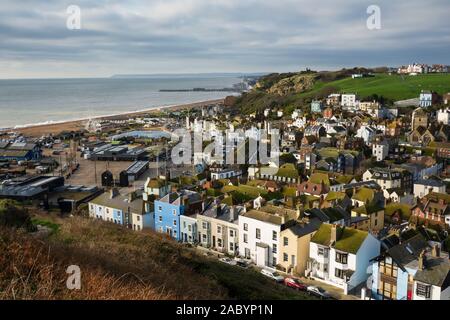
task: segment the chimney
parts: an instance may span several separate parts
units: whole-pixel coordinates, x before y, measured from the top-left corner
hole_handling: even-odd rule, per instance
[[[419,256],[418,259],[418,268],[421,272],[422,271],[425,269],[425,258],[426,260],[425,254],[425,250],[422,250],[422,251]]]
[[[119,195],[119,192],[117,188],[112,188],[110,191],[110,199],[112,199]]]
[[[337,240],[339,240],[341,231],[339,226],[332,224],[331,227],[330,243],[336,243]]]
[[[439,258],[440,256],[440,246],[437,244],[435,244],[432,248],[432,256],[436,258]]]
[[[229,222],[233,222],[235,219],[235,207],[232,205],[229,210],[230,210],[229,213]]]
[[[130,194],[129,192],[128,199],[129,203],[133,202],[136,198],[136,194],[135,192],[131,192]]]

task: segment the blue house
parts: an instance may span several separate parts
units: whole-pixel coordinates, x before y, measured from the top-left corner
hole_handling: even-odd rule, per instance
[[[170,193],[158,200],[154,201],[155,221],[155,230],[161,233],[165,233],[175,240],[180,241],[182,240],[181,231],[181,224],[180,217],[184,215],[188,216],[201,213],[203,206],[201,197],[199,193],[186,190]]]
[[[317,101],[315,100],[311,102],[311,112],[314,113],[322,113],[324,106],[323,108],[323,103],[321,101]]]
[[[419,261],[421,254],[428,246],[424,238],[419,234],[407,240],[391,247],[385,251],[378,257],[374,261],[372,267],[372,298],[379,300],[413,300],[414,292],[414,277],[420,268]]]

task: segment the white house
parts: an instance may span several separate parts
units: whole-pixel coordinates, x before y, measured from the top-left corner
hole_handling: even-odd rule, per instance
[[[222,169],[224,170],[220,170],[213,172],[211,172],[211,180],[214,181],[214,180],[227,179],[234,177],[238,177],[242,175],[242,170],[226,169]]]
[[[148,201],[150,195],[154,195],[157,198],[161,198],[165,196],[165,195],[169,193],[171,187],[170,186],[165,180],[157,178],[151,179],[149,177],[144,185],[144,190],[143,197],[144,201]]]
[[[410,205],[414,205],[414,198],[413,194],[405,192],[404,190],[398,189],[385,189],[383,192],[385,199],[389,200],[394,203],[398,203]]]
[[[377,132],[376,128],[371,126],[367,126],[363,125],[357,131],[356,137],[362,138],[364,140],[365,144],[370,146],[375,138]]]
[[[371,260],[380,254],[380,242],[373,236],[369,233],[361,230],[323,223],[311,239],[310,246],[310,258],[308,262],[308,267],[306,275],[316,279],[343,289],[345,294],[368,279],[369,275],[368,269]]]
[[[266,206],[258,210],[251,210],[239,216],[239,255],[254,262],[257,266],[264,267],[275,268],[279,261],[279,237],[283,226],[298,217],[296,211],[273,206]]]
[[[448,125],[450,124],[450,108],[445,108],[447,109],[442,109],[437,111],[437,120],[438,122],[443,124]]]
[[[425,108],[433,105],[433,96],[432,92],[428,91],[422,91],[420,94],[419,99],[420,103],[420,107]]]
[[[389,152],[389,145],[387,141],[384,140],[379,142],[374,142],[372,146],[372,155],[376,157],[377,161],[383,161],[388,156]]]
[[[425,180],[421,179],[414,183],[414,197],[418,198],[422,198],[432,192],[445,194],[446,192],[446,187],[444,183],[438,180],[429,179]]]
[[[342,94],[341,97],[341,106],[346,107],[355,108],[357,105],[356,95],[354,94]]]
[[[292,119],[295,120],[298,118],[300,118],[303,113],[302,110],[298,109],[295,109],[292,114]]]
[[[381,168],[374,168],[372,169],[368,169],[363,175],[363,181],[368,181],[372,180],[382,187],[383,190],[388,189],[394,189],[402,187],[402,176],[401,172],[393,170]]]

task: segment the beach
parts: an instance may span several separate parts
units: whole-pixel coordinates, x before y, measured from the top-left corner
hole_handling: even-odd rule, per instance
[[[88,118],[68,121],[62,121],[54,123],[30,125],[28,126],[17,128],[4,129],[4,131],[12,132],[16,132],[28,137],[39,137],[43,135],[55,135],[60,133],[63,131],[75,131],[84,129],[84,125],[88,119]],[[212,100],[172,106],[163,106],[144,110],[120,113],[121,114],[116,114],[93,117],[89,119],[104,120],[119,120],[142,115],[148,115],[155,114],[163,110],[172,112],[177,111],[196,108],[213,104],[223,103],[224,99],[215,99],[217,100]]]

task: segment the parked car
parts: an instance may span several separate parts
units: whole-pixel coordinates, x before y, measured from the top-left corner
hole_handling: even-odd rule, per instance
[[[240,261],[236,261],[236,266],[237,266],[244,269],[248,269],[249,267],[249,266],[246,262]]]
[[[287,286],[298,290],[305,291],[307,290],[307,285],[306,285],[298,280],[298,279],[288,277],[284,279],[284,284]]]
[[[232,265],[236,265],[237,263],[236,261],[227,257],[222,257],[224,258],[220,258],[219,261],[220,261],[227,264]]]
[[[312,286],[308,286],[307,288],[307,292],[310,294],[314,295],[323,299],[327,299],[331,298],[331,296],[327,291],[320,287]]]
[[[270,270],[264,269],[262,269],[261,272],[264,275],[269,278],[270,278],[275,281],[280,283],[284,281],[284,277],[283,277],[278,273]]]

